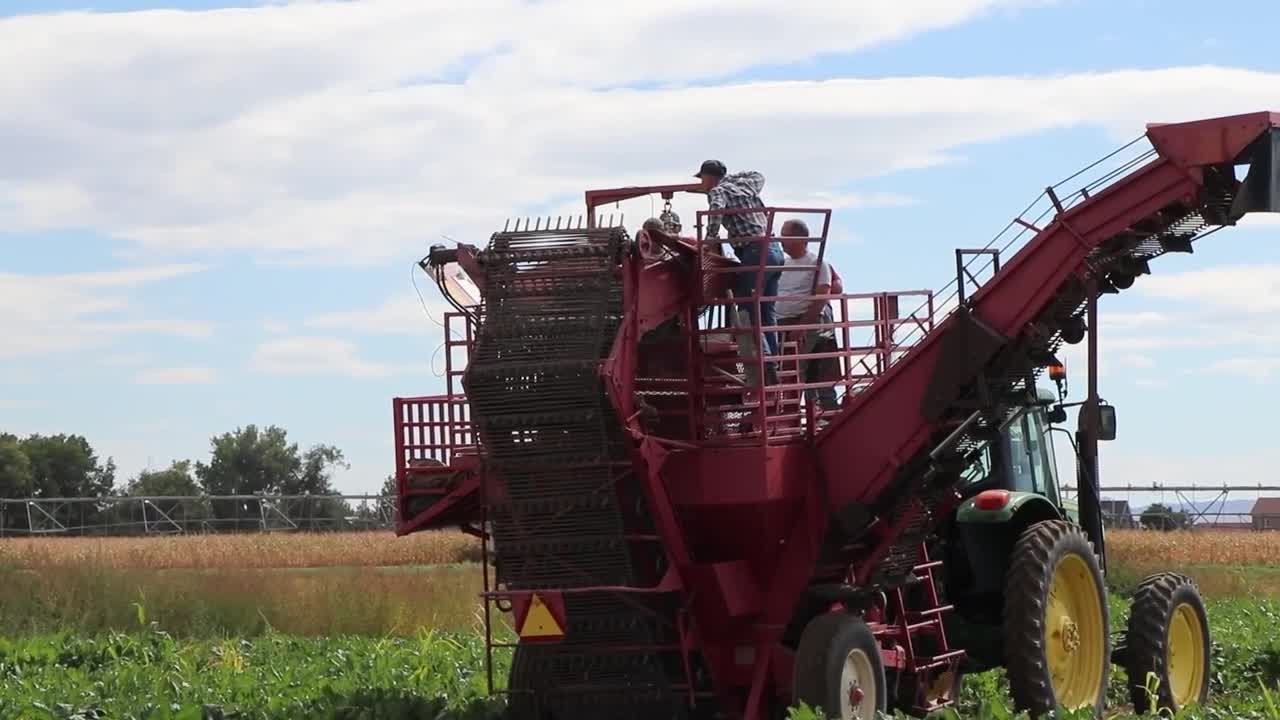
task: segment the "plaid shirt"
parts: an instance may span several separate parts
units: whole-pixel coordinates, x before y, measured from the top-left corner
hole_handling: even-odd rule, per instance
[[[726,175],[708,194],[709,210],[765,207],[759,196],[765,181],[763,175],[758,172],[751,171]],[[765,234],[766,219],[764,213],[735,213],[708,217],[707,238],[718,238],[721,224],[727,230],[729,238],[742,237],[759,237]]]

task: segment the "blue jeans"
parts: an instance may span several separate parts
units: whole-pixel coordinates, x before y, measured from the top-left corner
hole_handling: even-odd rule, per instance
[[[754,296],[755,292],[757,276],[750,272],[734,273],[732,289],[735,297],[746,298]],[[733,248],[743,266],[757,267],[760,260],[760,244],[753,243],[741,248]],[[781,271],[764,272],[762,296],[769,297],[777,294]],[[786,262],[780,242],[768,243],[767,266],[781,266]],[[761,303],[761,325],[765,327],[776,325],[775,301],[766,301]],[[763,354],[773,356],[778,354],[777,332],[765,332]],[[737,309],[749,314],[754,325],[754,311],[753,304],[740,304]]]

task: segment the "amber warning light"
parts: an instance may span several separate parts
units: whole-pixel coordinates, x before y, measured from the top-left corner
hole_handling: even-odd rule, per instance
[[[1066,377],[1065,367],[1061,364],[1054,364],[1049,366],[1049,376],[1051,380],[1057,381],[1064,380]]]

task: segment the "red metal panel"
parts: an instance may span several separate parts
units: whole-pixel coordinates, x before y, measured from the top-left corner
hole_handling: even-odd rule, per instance
[[[471,524],[479,521],[482,514],[479,497],[481,479],[478,471],[450,471],[461,472],[461,481],[454,487],[424,510],[411,517],[405,517],[402,512],[395,527],[396,534],[401,536],[426,529],[454,527]],[[397,502],[401,508],[409,497],[431,495],[427,493],[402,490]]]
[[[1154,123],[1148,125],[1147,135],[1161,156],[1182,167],[1190,167],[1229,163],[1235,160],[1245,148],[1263,132],[1272,127],[1280,127],[1280,113],[1270,112],[1260,112],[1189,122],[1172,124]]]
[[[792,444],[766,447],[735,447],[705,448],[695,452],[674,453],[668,460],[664,473],[673,501],[684,507],[704,507],[749,505],[784,500],[795,500],[799,495],[797,488],[813,478],[812,452],[805,446]]]
[[[727,622],[752,616],[761,610],[761,587],[745,561],[731,561],[727,562],[691,565],[685,572],[690,587],[695,615],[705,631],[723,630]]]

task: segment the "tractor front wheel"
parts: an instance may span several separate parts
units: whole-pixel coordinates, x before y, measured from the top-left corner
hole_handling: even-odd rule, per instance
[[[833,720],[875,720],[879,713],[887,713],[886,681],[879,645],[868,626],[858,618],[845,613],[827,613],[810,620],[802,633],[793,664],[793,695],[796,702],[803,702]]]
[[[1147,577],[1141,582],[1134,597],[1124,643],[1123,657],[1131,699],[1137,712],[1143,715],[1151,710],[1153,700],[1159,709],[1175,713],[1191,705],[1204,705],[1209,691],[1210,638],[1206,612],[1198,590],[1190,578],[1176,573],[1161,573]],[[1153,694],[1148,692],[1147,681],[1151,673],[1159,683]]]
[[[1035,524],[1024,530],[1016,544],[1006,579],[1004,630],[1006,673],[1016,708],[1037,717],[1048,715],[1061,706],[1069,710],[1091,708],[1099,715],[1104,707],[1110,664],[1107,597],[1101,571],[1091,543],[1076,525],[1053,519]]]

